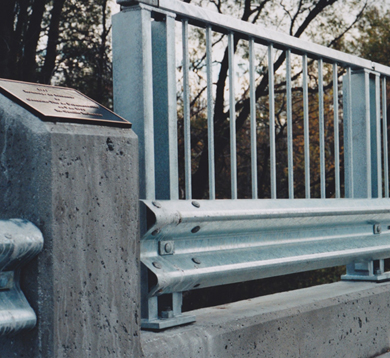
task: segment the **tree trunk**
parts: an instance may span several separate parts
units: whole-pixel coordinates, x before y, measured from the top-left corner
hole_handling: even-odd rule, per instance
[[[51,79],[53,74],[56,62],[57,52],[57,47],[59,36],[59,27],[61,15],[65,0],[54,0],[53,7],[51,13],[50,27],[48,34],[48,39],[46,53],[44,65],[40,74],[39,82],[47,84],[50,84]]]

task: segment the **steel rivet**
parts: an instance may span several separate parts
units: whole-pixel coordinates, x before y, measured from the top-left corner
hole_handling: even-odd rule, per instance
[[[157,229],[153,231],[152,234],[154,236],[160,233],[160,229]]]
[[[199,202],[195,201],[192,201],[192,205],[197,208],[200,208],[200,206]]]
[[[192,233],[196,233],[200,230],[200,226],[198,226],[194,227],[191,231]]]
[[[197,258],[192,258],[192,261],[197,264],[201,264],[201,261]]]
[[[155,207],[160,208],[161,208],[161,203],[157,201],[153,201],[152,203]]]
[[[158,262],[154,262],[152,263],[155,268],[160,269],[162,268],[161,264]]]

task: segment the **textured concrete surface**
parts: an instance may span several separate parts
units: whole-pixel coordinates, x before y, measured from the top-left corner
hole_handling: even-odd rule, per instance
[[[31,221],[42,231],[45,243],[43,252],[27,266],[23,273],[22,287],[38,317],[37,326],[31,331],[12,337],[0,338],[0,358],[17,357],[35,358],[132,357],[140,357],[139,332],[139,283],[138,186],[138,149],[137,138],[132,130],[90,125],[51,123],[42,121],[0,94],[0,219],[23,218]]]
[[[193,358],[230,357],[313,357],[362,358],[375,357],[389,351],[390,343],[390,283],[340,282],[332,284],[267,296],[226,305],[189,312],[197,317],[196,323],[158,333],[150,332],[142,332],[141,339],[145,357]]]

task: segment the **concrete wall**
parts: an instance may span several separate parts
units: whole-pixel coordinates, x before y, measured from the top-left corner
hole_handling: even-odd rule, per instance
[[[389,350],[390,346],[390,283],[341,282],[332,284],[267,296],[217,307],[198,310],[190,313],[197,315],[197,322],[186,327],[171,329],[160,333],[142,332],[142,346],[146,358],[208,358],[267,357],[271,358],[282,357],[312,357],[362,358],[375,357]]]
[[[22,287],[38,317],[37,326],[31,331],[12,337],[0,337],[0,358],[17,357],[35,358],[72,357],[140,357],[139,332],[139,272],[138,183],[138,147],[137,138],[132,130],[90,125],[51,123],[42,121],[4,96],[0,95],[0,215],[1,219],[20,218],[31,220],[42,232],[45,240],[43,252],[24,269]]]

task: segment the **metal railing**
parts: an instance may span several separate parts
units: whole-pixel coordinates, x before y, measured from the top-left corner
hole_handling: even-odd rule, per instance
[[[43,239],[42,234],[36,226],[26,220],[18,219],[11,219],[9,220],[0,220],[0,336],[19,333],[20,331],[32,329],[35,326],[37,318],[35,313],[29,304],[20,287],[20,269],[33,258],[42,250],[43,244]]]
[[[181,314],[181,292],[192,289],[243,281],[344,264],[348,265],[346,279],[380,281],[390,277],[384,270],[383,260],[390,256],[390,212],[388,166],[386,79],[390,74],[390,68],[350,55],[175,0],[165,0],[137,3],[118,0],[123,6],[121,12],[114,17],[113,39],[114,71],[114,101],[115,111],[131,120],[140,142],[140,193],[143,204],[143,212],[141,248],[143,299],[142,315],[144,328],[159,329],[190,322],[195,319]],[[189,25],[205,30],[206,99],[207,105],[208,200],[192,200],[192,161],[190,89]],[[212,31],[227,36],[229,92],[228,108],[231,200],[216,200],[215,126],[218,120],[214,115],[212,48]],[[238,199],[237,130],[236,126],[238,103],[235,90],[235,52],[238,38],[246,43],[249,53],[248,80],[252,199]],[[258,199],[257,126],[257,103],[255,61],[255,47],[259,44],[267,48],[268,63],[266,83],[268,87],[270,200]],[[275,84],[274,51],[280,51],[285,68],[286,124],[288,199],[278,199],[275,115]],[[294,200],[294,161],[292,84],[296,77],[292,72],[292,55],[301,58],[304,174],[304,199]],[[319,198],[311,199],[309,67],[313,65],[313,60],[317,61],[318,85]],[[334,199],[326,198],[326,159],[324,93],[324,65],[332,76],[333,105]],[[176,21],[182,22],[182,96],[185,200],[179,200],[179,174],[176,51]],[[339,91],[340,68],[344,69],[342,81],[343,89]],[[340,167],[342,150],[344,154],[344,166]],[[342,111],[339,105],[339,97],[343,98]]]

